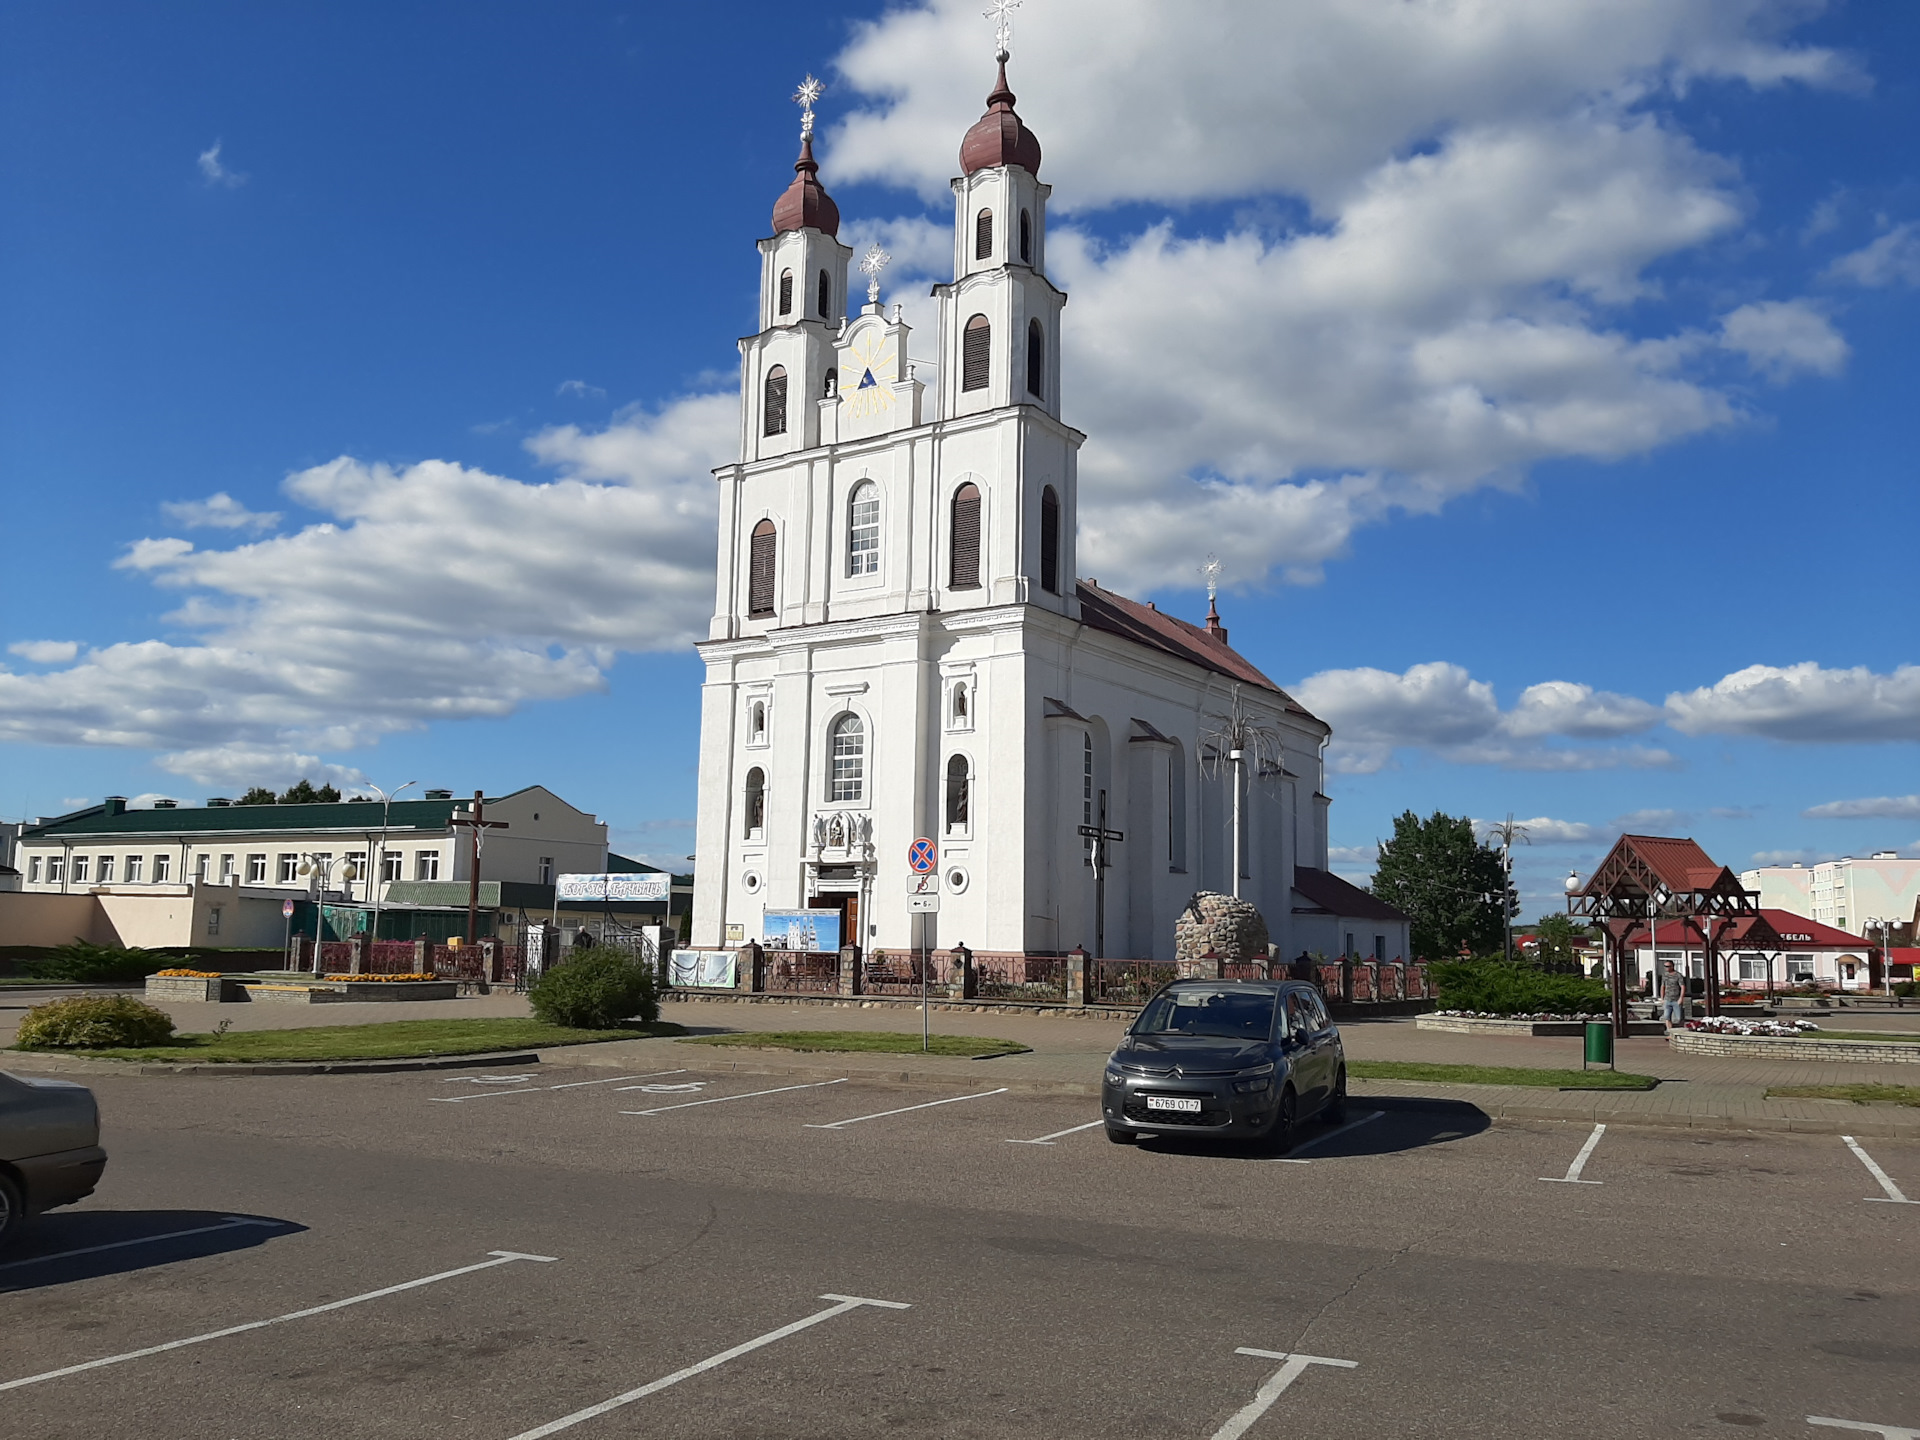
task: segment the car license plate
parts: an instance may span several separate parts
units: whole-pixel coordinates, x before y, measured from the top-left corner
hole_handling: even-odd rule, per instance
[[[1146,1096],[1146,1105],[1149,1110],[1156,1110],[1193,1113],[1199,1113],[1203,1107],[1200,1098],[1156,1096]]]

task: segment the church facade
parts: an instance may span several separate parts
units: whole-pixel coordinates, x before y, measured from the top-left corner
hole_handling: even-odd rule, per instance
[[[837,209],[817,178],[808,119],[793,183],[774,207],[772,237],[761,240],[759,330],[741,340],[740,459],[720,469],[717,602],[706,642],[692,944],[721,947],[764,938],[769,910],[837,910],[844,943],[893,950],[966,944],[978,951],[1170,959],[1175,917],[1196,889],[1235,890],[1260,907],[1281,950],[1337,947],[1341,907],[1296,891],[1296,876],[1328,877],[1323,757],[1330,730],[1229,647],[1216,613],[1196,626],[1076,577],[1077,452],[1085,437],[1062,418],[1060,358],[1066,296],[1048,277],[1040,145],[1015,112],[1004,59],[985,114],[964,137],[955,181],[953,280],[934,288],[938,319],[931,384],[908,361],[910,328],[870,296],[854,313]],[[910,912],[908,847],[919,836],[938,842],[938,913]],[[1404,929],[1396,927],[1389,959],[1405,951]],[[1252,736],[1230,760],[1232,736]]]

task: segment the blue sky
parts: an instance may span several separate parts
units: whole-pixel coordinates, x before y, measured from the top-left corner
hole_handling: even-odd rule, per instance
[[[1323,2],[1264,8],[1031,0],[1017,13],[1012,80],[1054,186],[1051,267],[1067,289],[1063,404],[1084,430],[1082,570],[1192,616],[1198,564],[1220,552],[1235,645],[1335,723],[1334,840],[1351,874],[1404,807],[1536,821],[1519,873],[1534,910],[1627,824],[1696,836],[1724,862],[1920,848],[1920,687],[1911,578],[1920,253],[1920,14],[1906,6],[1672,0],[1446,8]],[[800,75],[822,74],[821,173],[844,213],[843,238],[890,248],[889,292],[915,316],[944,259],[953,154],[991,79],[991,31],[973,1],[926,7],[791,7],[10,5],[0,26],[0,478],[9,602],[0,621],[0,816],[39,815],[108,793],[198,798],[301,775],[498,790],[539,781],[608,818],[623,849],[665,859],[691,851],[698,669],[687,646],[711,607],[711,465],[729,458],[734,339],[752,323],[757,239],[790,172]]]

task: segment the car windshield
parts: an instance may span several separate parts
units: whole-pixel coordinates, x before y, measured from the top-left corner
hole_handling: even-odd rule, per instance
[[[1186,988],[1165,991],[1151,1002],[1133,1028],[1135,1035],[1173,1034],[1241,1039],[1267,1039],[1272,1031],[1276,997],[1273,992],[1226,988],[1214,989]]]

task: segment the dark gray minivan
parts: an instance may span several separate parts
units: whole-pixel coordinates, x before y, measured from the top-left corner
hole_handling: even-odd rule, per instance
[[[1101,1091],[1107,1138],[1120,1144],[1146,1136],[1173,1134],[1263,1143],[1274,1150],[1285,1148],[1297,1123],[1317,1113],[1333,1124],[1344,1120],[1347,1078],[1341,1038],[1317,989],[1306,982],[1280,981],[1181,980],[1158,991],[1124,1035],[1107,1062]]]

